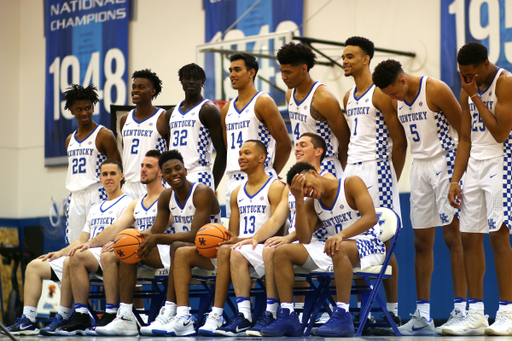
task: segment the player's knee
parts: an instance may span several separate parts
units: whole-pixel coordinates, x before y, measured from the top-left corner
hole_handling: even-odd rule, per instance
[[[232,250],[231,253],[230,260],[230,264],[232,268],[239,268],[247,264],[247,261],[245,257],[237,250]]]
[[[276,248],[272,247],[265,247],[263,248],[262,257],[265,264],[266,264],[270,262],[273,262]]]
[[[181,241],[175,241],[171,243],[171,245],[170,249],[171,255],[175,254],[176,251],[180,248],[184,246],[190,246],[190,243],[185,242]]]
[[[105,252],[100,254],[100,261],[103,266],[107,266],[112,264],[119,263],[119,259],[118,258],[114,253],[115,252]]]
[[[223,245],[221,246],[220,246],[217,252],[217,257],[218,261],[229,259],[231,252],[231,246],[233,245]]]

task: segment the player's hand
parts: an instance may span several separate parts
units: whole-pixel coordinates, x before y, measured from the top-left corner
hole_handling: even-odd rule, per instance
[[[145,239],[138,249],[138,256],[139,260],[144,260],[145,258],[157,244],[157,239],[156,235],[147,233],[145,232],[140,232],[137,234]]]
[[[297,202],[298,201],[304,201],[304,194],[305,176],[302,174],[297,174],[293,177],[291,186],[289,186],[290,191],[294,196]]]
[[[228,230],[226,231],[230,238],[229,240],[219,243],[219,245],[226,245],[235,244],[242,240],[241,239],[234,235]]]
[[[461,189],[459,183],[451,182],[448,194],[448,199],[450,203],[451,206],[458,209],[461,209],[462,198]]]
[[[282,245],[287,244],[288,244],[287,238],[282,236],[276,236],[267,239],[264,244],[265,247],[273,247],[275,248]]]
[[[103,253],[112,252],[114,249],[114,242],[112,241],[108,241],[102,248],[101,253]]]
[[[50,252],[50,253],[43,255],[39,256],[38,259],[40,259],[42,261],[53,261],[53,260],[61,257],[58,252]]]
[[[343,237],[342,237],[338,234],[335,235],[328,238],[325,244],[324,251],[328,256],[333,257],[338,250],[339,248],[340,243],[343,241]]]
[[[461,79],[461,86],[468,96],[469,97],[470,97],[476,94],[478,95],[478,88],[477,84],[478,74],[475,74],[472,78],[471,82],[467,82],[465,77],[459,72]]]
[[[253,238],[249,238],[238,242],[231,247],[231,249],[240,249],[241,247],[242,246],[248,244],[252,244],[252,249],[254,250],[258,244],[257,240]]]
[[[73,256],[75,252],[79,251],[82,252],[90,248],[88,243],[83,243],[85,244],[81,244],[74,247],[69,251],[69,256]]]

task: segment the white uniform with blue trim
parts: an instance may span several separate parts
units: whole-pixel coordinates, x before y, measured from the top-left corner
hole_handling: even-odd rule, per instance
[[[344,176],[358,176],[362,178],[366,185],[374,203],[375,207],[386,207],[392,209],[400,216],[400,207],[398,185],[394,168],[391,159],[392,142],[383,114],[373,104],[373,97],[376,85],[372,85],[359,99],[356,95],[357,87],[353,88],[350,92],[346,107],[347,119],[350,130],[347,165],[344,171]]]
[[[484,124],[472,100],[468,98],[469,111],[472,119],[471,148],[463,188],[464,199],[461,204],[460,232],[473,233],[487,233],[499,230],[504,222],[509,229],[511,229],[512,187],[512,155],[510,151],[511,137],[504,143],[497,142]],[[498,100],[496,96],[496,83],[502,72],[509,72],[500,68],[496,73],[493,80],[487,89],[482,92],[478,91],[478,94],[487,107],[493,114]]]
[[[98,124],[95,129],[84,139],[80,141],[76,138],[76,130],[72,135],[67,148],[68,163],[68,167],[66,183],[66,188],[71,192],[68,199],[66,229],[66,237],[68,244],[78,239],[86,222],[89,211],[92,205],[107,199],[106,193],[102,184],[99,179],[100,169],[101,163],[106,159],[105,155],[101,154],[96,145],[96,139],[99,132],[104,126]]]
[[[187,170],[187,180],[193,182],[199,182],[204,184],[215,190],[211,165],[211,157],[213,147],[209,129],[203,125],[200,119],[199,114],[204,104],[209,103],[211,100],[205,99],[187,112],[182,112],[180,108],[183,102],[180,102],[174,109],[171,115],[169,123],[170,129],[170,144],[169,149],[176,149],[184,156],[185,167]]]
[[[337,178],[341,178],[343,174],[343,170],[338,159],[338,147],[339,143],[327,121],[319,121],[314,119],[311,115],[311,105],[315,92],[319,86],[326,86],[319,82],[315,82],[311,88],[308,94],[300,103],[296,101],[295,96],[296,89],[293,88],[288,105],[289,116],[291,123],[294,142],[296,144],[303,133],[313,133],[322,137],[326,141],[327,148],[325,157],[321,164],[321,168],[331,173]]]
[[[167,150],[167,145],[165,140],[158,131],[157,126],[157,122],[160,116],[165,111],[159,107],[151,116],[140,122],[134,118],[134,108],[128,115],[126,121],[122,129],[123,149],[123,165],[125,178],[126,182],[123,187],[123,192],[133,199],[137,199],[143,197],[147,192],[146,187],[140,181],[140,167],[147,151],[155,149],[163,152]]]
[[[226,174],[228,178],[226,188],[226,216],[230,217],[230,200],[231,194],[247,177],[245,173],[240,171],[238,161],[240,148],[245,141],[250,140],[260,140],[267,148],[267,157],[265,163],[265,170],[267,174],[278,177],[273,167],[273,161],[275,150],[276,142],[268,129],[256,116],[254,108],[258,97],[264,93],[258,92],[242,110],[238,110],[235,104],[237,102],[238,96],[230,102],[228,111],[225,118],[227,145],[227,157]]]

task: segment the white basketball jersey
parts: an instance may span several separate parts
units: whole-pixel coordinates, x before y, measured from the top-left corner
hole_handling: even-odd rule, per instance
[[[471,147],[470,156],[478,160],[484,160],[502,156],[504,152],[504,143],[498,143],[486,127],[476,107],[470,98],[468,98],[469,109],[472,120],[471,143]],[[496,73],[493,80],[487,89],[482,92],[478,91],[479,96],[490,112],[494,115],[495,107],[498,100],[496,96],[496,83],[501,73],[505,71],[501,67]]]
[[[262,227],[264,223],[270,219],[271,213],[271,205],[268,196],[268,192],[271,185],[276,179],[274,177],[270,177],[263,186],[262,186],[258,192],[251,196],[246,191],[247,180],[245,181],[238,192],[237,203],[239,210],[239,236],[237,237],[244,238],[251,237]]]
[[[227,160],[226,173],[236,172],[240,172],[240,168],[238,163],[239,151],[243,143],[248,140],[259,140],[264,143],[267,148],[267,158],[265,164],[265,169],[273,167],[273,160],[276,142],[265,125],[256,117],[254,109],[257,98],[264,93],[258,92],[244,108],[239,111],[236,106],[237,97],[229,103],[229,109],[225,118],[227,145]]]
[[[305,133],[315,133],[322,137],[325,141],[327,146],[326,157],[335,156],[338,154],[338,141],[336,137],[333,133],[327,121],[319,121],[314,119],[311,115],[311,105],[316,89],[324,84],[316,81],[311,88],[307,96],[299,103],[296,101],[295,96],[296,88],[293,89],[291,95],[288,105],[289,117],[290,118],[294,142],[295,144],[299,140],[301,135]]]
[[[140,230],[140,231],[144,231],[152,227],[157,213],[158,199],[153,202],[149,207],[145,208],[143,201],[147,194],[143,196],[145,197],[140,198],[137,203],[134,210],[134,214],[135,222],[134,227]]]
[[[360,217],[359,212],[351,208],[347,202],[344,185],[345,179],[339,179],[338,192],[336,199],[332,207],[325,207],[320,200],[314,199],[314,207],[317,214],[323,225],[326,234],[323,236],[316,236],[321,240],[327,240],[327,238],[336,234],[353,224]],[[373,239],[380,236],[380,227],[378,223],[375,226],[357,236],[357,239]],[[350,239],[356,239],[356,236],[349,238]]]
[[[389,132],[382,113],[375,108],[372,101],[375,89],[375,85],[373,84],[361,97],[357,98],[355,94],[357,90],[355,86],[351,91],[347,103],[346,111],[348,124],[350,129],[350,140],[348,150],[348,164],[354,164],[360,162],[388,159],[391,154],[392,141],[389,136]]]
[[[67,148],[68,163],[68,167],[66,183],[66,187],[69,191],[74,192],[83,190],[92,185],[100,182],[99,178],[100,172],[100,166],[103,161],[106,160],[106,156],[100,153],[96,145],[96,139],[99,132],[103,127],[102,125],[98,125],[84,140],[80,141],[76,138],[76,130],[72,135]]]
[[[126,194],[109,201],[106,200],[100,203],[93,205],[90,210],[88,216],[86,223],[82,232],[89,233],[89,241],[96,236],[107,227],[113,224],[121,217],[132,200]]]
[[[139,122],[133,117],[135,108],[128,115],[125,123],[122,129],[123,147],[123,163],[124,173],[126,181],[135,182],[140,181],[140,174],[141,164],[147,151],[154,149],[164,152],[167,148],[166,140],[160,134],[157,129],[157,121],[164,109],[158,108],[154,114],[143,121]]]
[[[180,110],[181,102],[175,107],[171,115],[169,124],[170,126],[170,144],[169,149],[176,149],[184,156],[185,168],[190,172],[200,167],[209,167],[211,164],[212,142],[209,130],[200,122],[199,113],[205,103],[209,102],[208,98],[204,100],[188,111],[184,113]]]
[[[397,101],[398,113],[398,117],[404,128],[410,146],[410,150],[413,157],[419,159],[430,158],[453,149],[457,147],[457,140],[453,129],[443,112],[435,112],[429,109],[427,102],[427,79],[430,77],[421,77],[419,92],[411,104],[404,101]]]
[[[170,228],[166,233],[178,233],[188,231],[190,231],[191,226],[196,210],[196,208],[193,202],[194,193],[197,187],[201,183],[195,182],[192,186],[187,199],[183,206],[180,205],[177,198],[175,193],[173,192],[170,199],[169,203],[169,207],[171,214],[173,218],[173,222]],[[210,223],[221,223],[220,210],[219,213],[210,216]]]

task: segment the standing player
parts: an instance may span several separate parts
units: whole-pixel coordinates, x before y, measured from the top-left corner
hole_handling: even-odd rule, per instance
[[[398,117],[405,130],[409,142],[411,153],[414,158],[410,175],[411,197],[411,208],[410,215],[415,237],[415,266],[417,301],[417,310],[408,323],[398,328],[402,335],[426,335],[434,333],[434,323],[430,316],[430,287],[433,268],[433,250],[435,235],[435,226],[443,226],[445,242],[450,251],[454,293],[454,309],[447,323],[435,329],[436,333],[441,333],[442,328],[452,324],[465,314],[467,289],[463,263],[462,245],[459,229],[459,221],[454,208],[450,206],[447,195],[450,185],[457,144],[456,130],[460,132],[461,107],[449,87],[441,81],[430,77],[420,77],[411,75],[404,72],[399,61],[387,60],[377,65],[373,74],[373,81],[384,93],[394,100],[393,104],[398,111]]]
[[[290,120],[292,125],[293,136],[296,144],[304,133],[312,133],[320,135],[325,141],[327,146],[325,159],[322,163],[322,169],[329,172],[338,178],[342,178],[343,170],[341,166],[345,167],[350,133],[348,126],[338,101],[326,86],[320,82],[316,82],[310,77],[309,70],[316,64],[316,56],[309,46],[305,44],[295,44],[291,42],[282,47],[277,54],[283,80],[289,89],[286,95]]]
[[[106,158],[110,158],[122,161],[113,132],[93,121],[94,106],[99,100],[96,87],[92,84],[85,88],[74,83],[64,94],[66,100],[65,109],[69,109],[78,122],[78,129],[66,139],[66,148],[68,159],[68,169],[66,183],[66,187],[71,193],[68,200],[66,231],[66,239],[69,244],[79,238],[86,221],[90,207],[94,204],[106,199],[105,191],[99,179],[99,166]]]
[[[148,192],[140,180],[140,165],[144,157],[145,153],[149,150],[155,149],[162,152],[168,149],[166,145],[168,129],[165,114],[165,110],[153,106],[152,101],[160,94],[162,87],[162,82],[155,73],[148,69],[135,71],[132,76],[133,80],[131,93],[132,97],[132,101],[137,107],[121,118],[120,123],[123,146],[123,162],[125,173],[126,182],[123,188],[124,192],[133,199],[141,198]]]
[[[450,203],[457,208],[461,208],[460,228],[462,239],[464,260],[468,287],[469,309],[464,319],[453,325],[443,328],[442,334],[459,335],[512,335],[512,255],[509,236],[511,225],[510,215],[512,210],[510,193],[512,154],[510,135],[512,127],[512,117],[510,113],[512,106],[512,75],[507,71],[491,63],[488,59],[486,47],[476,42],[470,42],[460,49],[457,56],[462,86],[460,98],[462,113],[461,132],[449,194]],[[483,239],[487,232],[494,255],[499,295],[499,307],[494,324],[489,327],[487,317],[484,313],[483,292],[483,282],[485,270],[485,258]],[[459,183],[465,170],[466,172],[462,192]]]
[[[350,129],[350,139],[347,164],[345,171],[346,176],[356,175],[362,178],[365,182],[372,198],[375,207],[386,207],[392,209],[400,216],[400,206],[397,180],[400,176],[405,160],[407,142],[403,128],[398,119],[390,98],[384,94],[373,83],[369,66],[374,54],[374,43],[367,39],[362,37],[352,37],[345,40],[346,47],[342,54],[345,76],[353,76],[356,85],[344,95],[344,104]],[[392,267],[392,277],[384,282],[387,301],[387,308],[399,325],[398,308],[398,266],[394,254],[389,262]]]
[[[238,91],[238,96],[223,107],[221,113],[224,136],[227,148],[227,162],[226,171],[228,178],[226,189],[226,201],[230,200],[232,191],[246,179],[246,175],[241,171],[238,163],[239,151],[245,141],[250,140],[259,140],[263,142],[268,152],[264,170],[269,174],[277,177],[288,160],[291,150],[291,142],[283,120],[273,99],[268,95],[257,90],[254,86],[254,82],[259,66],[255,57],[245,53],[237,53],[230,57],[231,62],[229,70],[232,87]],[[230,205],[226,205],[227,217],[230,217]]]
[[[187,171],[187,179],[192,182],[200,182],[215,190],[223,176],[226,164],[226,149],[223,137],[222,130],[220,111],[210,100],[203,98],[201,91],[204,86],[206,79],[205,71],[195,63],[183,66],[178,73],[180,82],[185,93],[185,99],[176,106],[172,112],[169,120],[170,132],[169,148],[177,149],[185,158],[185,167]],[[213,175],[211,169],[212,143],[217,153],[213,169]]]

